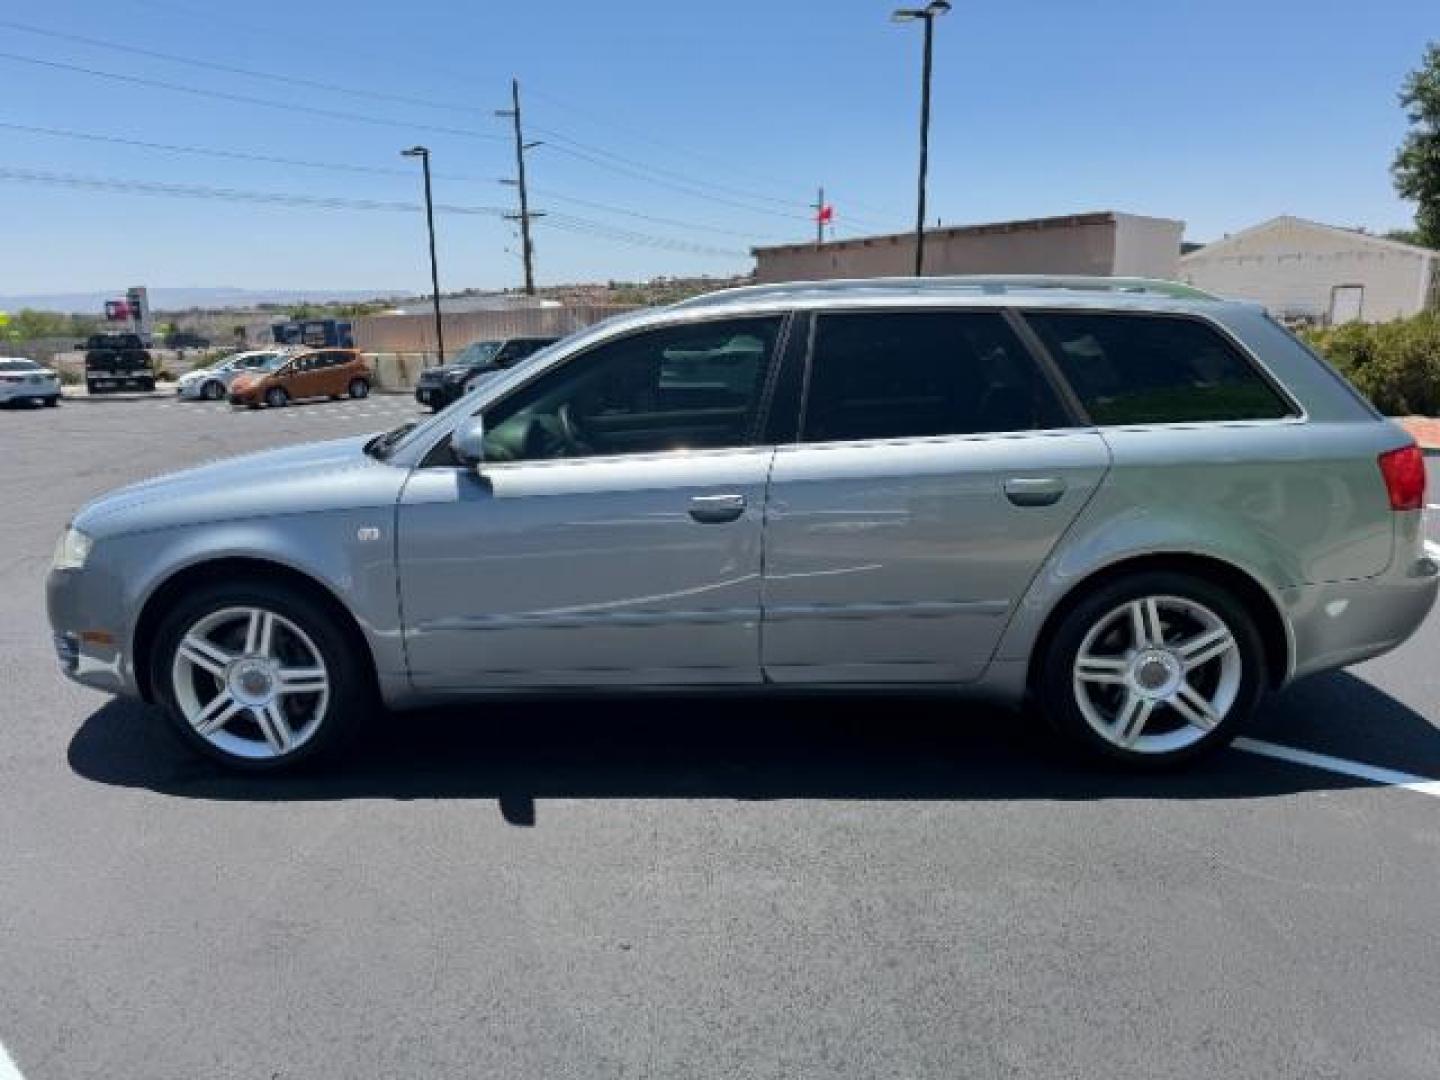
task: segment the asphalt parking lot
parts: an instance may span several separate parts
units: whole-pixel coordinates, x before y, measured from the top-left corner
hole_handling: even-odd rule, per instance
[[[143,709],[70,685],[56,670],[43,609],[43,579],[57,534],[83,500],[126,481],[245,450],[391,427],[417,412],[408,397],[378,397],[253,413],[164,400],[67,403],[57,410],[0,410],[0,1046],[0,1078],[659,1077],[1434,1077],[1440,1074],[1440,788],[1394,781],[1440,779],[1440,615],[1398,653],[1296,686],[1271,700],[1251,743],[1184,775],[1138,778],[1086,770],[1061,757],[1026,721],[941,700],[568,702],[426,713],[375,725],[325,774],[293,778],[234,778],[184,754]],[[1288,751],[1326,755],[1321,768],[1269,756]]]

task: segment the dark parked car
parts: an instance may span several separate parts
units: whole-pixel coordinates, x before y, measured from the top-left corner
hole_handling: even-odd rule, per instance
[[[472,389],[486,376],[509,367],[559,339],[555,337],[516,337],[504,340],[482,341],[469,344],[457,355],[452,363],[426,370],[420,374],[414,396],[418,402],[439,411]]]
[[[140,336],[132,333],[93,334],[85,344],[86,387],[89,393],[128,388],[153,391],[155,387],[155,372],[151,355]]]

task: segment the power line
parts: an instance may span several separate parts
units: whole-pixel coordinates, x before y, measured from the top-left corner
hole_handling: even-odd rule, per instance
[[[164,197],[305,208],[373,212],[420,212],[424,207],[408,201],[345,198],[278,192],[258,192],[241,189],[132,180],[0,166],[0,180],[39,185]],[[690,254],[731,258],[745,256],[746,252],[697,244],[614,227],[606,224],[568,215],[555,215],[550,223],[554,227],[631,244]],[[502,207],[446,204],[436,203],[436,213],[505,219],[510,212]]]
[[[0,27],[49,38],[132,55],[146,57],[208,70],[308,88],[421,107],[473,113],[474,106],[395,94],[307,79],[287,74],[260,71],[211,60],[204,60],[76,34],[52,30],[7,19],[0,19]]]
[[[476,130],[384,119],[362,114],[276,101],[269,99],[193,87],[152,79],[6,52],[0,52],[0,59],[41,67],[77,73],[119,82],[227,101],[354,122],[413,131],[421,130],[499,142],[500,136]]]
[[[0,129],[38,135],[129,147],[151,151],[352,174],[411,178],[411,171],[399,168],[330,161],[326,162],[193,145],[151,141],[112,135],[0,121]],[[532,185],[531,190],[550,199],[647,222],[748,240],[781,239],[778,235],[731,229],[651,214]],[[494,178],[473,174],[437,172],[434,178],[459,182],[494,183]]]
[[[0,19],[0,27],[57,40],[66,41],[126,54],[151,58],[211,71],[377,100],[452,111],[471,112],[473,106],[366,89],[248,68],[217,61],[200,59],[82,35],[48,29],[10,19]],[[622,162],[631,166],[683,181],[697,188],[708,188],[731,195],[781,206],[794,206],[794,200],[694,179],[682,173],[636,161],[603,148],[590,145],[552,129],[534,128],[554,139],[566,142],[575,148]],[[719,160],[696,154],[702,160]],[[651,139],[657,146],[666,144]]]
[[[412,123],[378,118],[356,113],[306,106],[250,96],[186,86],[169,82],[113,72],[67,63],[0,51],[0,59],[41,67],[77,73],[119,82],[209,98],[362,123],[412,131],[431,131],[490,141],[504,141],[502,136],[491,133],[424,123]],[[552,148],[573,157],[591,162],[605,168],[695,197],[757,213],[794,220],[804,220],[803,216],[786,214],[714,195],[690,185],[677,184],[633,169],[615,165],[557,142]],[[571,141],[557,133],[556,138]]]
[[[786,188],[793,186],[790,181],[747,169],[738,169],[733,162],[716,155],[703,152],[655,137],[654,135],[563,99],[542,90],[532,89],[531,93],[545,101],[587,118],[593,123],[627,134],[633,138],[672,153],[682,155],[711,166],[719,166],[737,173],[742,172],[767,183]],[[876,213],[889,214],[891,210],[861,201],[851,199],[851,203]]]
[[[324,91],[429,108],[468,112],[474,107],[451,102],[401,95],[263,71],[39,27],[13,20],[0,19],[0,27],[36,35],[132,55],[153,58],[201,69]],[[219,91],[208,90],[16,54],[0,53],[0,57],[20,62],[217,99],[372,124],[440,132],[468,137],[495,139],[494,134],[433,124],[392,121],[360,114],[293,104]],[[647,164],[573,138],[557,130],[535,128],[557,142],[566,144],[573,157],[580,151],[629,167],[622,174],[641,179],[651,179],[642,173],[652,173],[683,183],[683,187],[672,183],[661,185],[683,193],[755,212],[775,213],[738,202],[736,198],[778,206],[795,206],[795,200],[704,181],[670,169]],[[731,196],[724,200],[715,199],[706,189]],[[619,171],[592,158],[581,158],[591,163]]]

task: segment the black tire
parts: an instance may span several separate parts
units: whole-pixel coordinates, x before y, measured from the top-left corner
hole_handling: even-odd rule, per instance
[[[1179,572],[1147,571],[1112,580],[1083,595],[1065,614],[1039,660],[1035,701],[1047,721],[1069,744],[1092,757],[1141,772],[1175,768],[1219,750],[1230,743],[1252,719],[1267,686],[1266,659],[1261,636],[1248,609],[1232,592],[1208,580]],[[1140,751],[1126,748],[1104,737],[1090,721],[1080,703],[1075,674],[1076,659],[1088,633],[1124,604],[1147,597],[1176,598],[1198,604],[1219,618],[1231,632],[1240,667],[1233,700],[1216,725],[1189,744],[1172,750]],[[1155,723],[1191,733],[1181,715],[1162,705],[1156,707]],[[1124,694],[1124,688],[1116,687],[1113,693]],[[1197,679],[1206,673],[1197,667]]]
[[[60,400],[59,396],[52,396],[44,399],[45,406],[51,408],[58,407]]]
[[[367,397],[370,391],[370,385],[367,380],[360,378],[355,378],[349,383],[348,390],[349,397],[353,399],[363,399]]]
[[[154,378],[145,378],[140,380],[140,390],[147,392],[154,392],[156,384]]]
[[[213,401],[217,401],[225,396],[225,388],[223,384],[215,380],[211,380],[206,382],[202,388],[201,395],[205,400]]]
[[[289,396],[285,389],[276,385],[265,392],[265,402],[267,406],[274,408],[285,407],[289,402]]]
[[[86,380],[86,386],[87,394],[94,395],[101,392],[97,383],[91,380]]]
[[[332,749],[348,730],[362,721],[374,707],[373,683],[356,659],[364,648],[346,628],[337,624],[333,613],[301,591],[282,584],[240,581],[205,585],[184,595],[163,617],[158,626],[151,655],[150,676],[156,702],[162,707],[172,732],[187,748],[239,772],[274,772],[288,770],[312,762]],[[276,613],[299,627],[319,651],[329,678],[329,699],[313,734],[289,753],[265,758],[248,758],[223,750],[198,733],[186,719],[178,702],[173,670],[177,648],[189,630],[205,616],[230,607],[260,607]]]

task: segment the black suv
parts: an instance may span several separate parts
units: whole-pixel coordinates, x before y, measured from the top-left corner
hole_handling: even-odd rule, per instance
[[[416,401],[438,411],[449,405],[471,389],[487,376],[511,366],[520,360],[557,341],[559,337],[516,337],[508,339],[474,342],[460,351],[452,363],[425,370],[420,374],[415,391]]]
[[[92,393],[129,387],[149,391],[155,389],[155,372],[151,355],[140,336],[132,333],[93,334],[84,345],[87,392]]]

